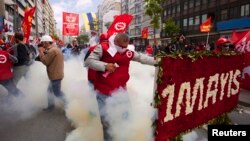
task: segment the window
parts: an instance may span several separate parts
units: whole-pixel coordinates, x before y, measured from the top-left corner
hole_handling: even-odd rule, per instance
[[[186,27],[187,25],[187,19],[183,19],[183,26]]]
[[[229,10],[225,9],[221,11],[221,20],[227,20],[228,18],[228,11]]]
[[[168,11],[168,15],[172,14],[171,13],[171,8],[169,6]]]
[[[193,25],[194,23],[194,19],[195,18],[191,17],[189,19],[189,25]]]
[[[195,16],[195,23],[193,24],[198,25],[200,24],[200,16]]]
[[[231,16],[228,18],[232,19],[233,18],[237,18],[239,14],[238,13],[238,7],[233,7],[235,8],[230,8],[230,12],[229,16]]]
[[[180,12],[180,5],[177,5],[177,13]]]
[[[164,15],[166,18],[167,14],[167,10],[164,11]]]
[[[188,8],[188,2],[186,2],[188,1],[184,2],[184,10],[187,10]]]
[[[202,17],[202,22],[206,21],[207,19],[207,14],[203,14]]]
[[[244,16],[249,16],[249,12],[250,14],[249,9],[249,4],[244,4],[246,5],[242,5],[241,8],[241,14],[242,18]]]
[[[172,7],[172,14],[176,13],[175,12],[175,7],[176,6]]]
[[[207,4],[207,0],[202,0],[202,5],[203,5]]]
[[[180,26],[180,21],[178,19],[176,22],[177,27],[178,26]]]
[[[189,8],[193,8],[194,6],[194,0],[190,0],[189,4]]]
[[[200,6],[200,0],[196,0],[195,3],[196,8],[197,7]]]

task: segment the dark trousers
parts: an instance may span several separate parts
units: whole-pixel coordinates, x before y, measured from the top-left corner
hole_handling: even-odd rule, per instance
[[[18,96],[20,93],[21,95],[21,92],[16,86],[14,82],[13,78],[6,80],[1,80],[0,83],[2,85],[8,90],[9,95]]]

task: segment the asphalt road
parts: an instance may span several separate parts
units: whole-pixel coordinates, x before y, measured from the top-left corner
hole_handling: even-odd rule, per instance
[[[67,133],[71,132],[73,129],[70,124],[70,123],[66,117],[64,111],[57,109],[50,111],[42,111],[42,110],[30,118],[28,119],[15,121],[20,118],[18,118],[18,114],[9,115],[9,117],[4,116],[4,115],[1,111],[0,115],[0,141],[63,141],[66,139]],[[242,98],[240,98],[238,108],[232,111],[229,115],[234,125],[235,124],[244,124],[250,125],[250,107],[247,107],[246,104],[240,105],[242,102]],[[184,136],[184,141],[207,141],[207,130],[200,128],[202,129],[197,129],[189,133]],[[249,90],[248,92],[243,94],[245,95],[243,98],[244,100],[249,99],[250,95]]]
[[[36,116],[26,120],[15,122],[17,121],[4,122],[0,122],[0,141],[64,141],[66,137],[66,134],[72,130],[72,129],[69,122],[65,116],[64,112],[60,110],[55,110],[51,111],[41,111],[40,113],[36,114]]]

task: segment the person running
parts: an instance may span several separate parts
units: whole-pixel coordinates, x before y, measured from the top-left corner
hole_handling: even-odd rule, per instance
[[[48,98],[48,105],[47,109],[50,110],[54,108],[54,97],[50,94],[52,93],[57,97],[62,99],[65,103],[63,92],[62,94],[61,87],[61,82],[64,76],[64,58],[62,53],[60,49],[54,46],[53,47],[53,42],[52,38],[48,35],[44,35],[41,39],[41,42],[43,46],[38,48],[39,50],[39,57],[41,62],[45,65],[47,70],[47,74],[49,78],[50,82],[48,89],[49,93]]]
[[[21,92],[16,86],[13,79],[13,64],[18,62],[17,58],[14,56],[10,54],[5,50],[2,49],[2,47],[0,47],[0,84],[4,86],[8,91],[8,95],[11,96],[17,96],[22,93]]]

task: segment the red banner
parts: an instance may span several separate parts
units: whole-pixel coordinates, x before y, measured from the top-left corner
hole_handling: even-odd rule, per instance
[[[113,22],[110,26],[107,32],[108,36],[109,37],[116,33],[122,33],[126,32],[127,29],[129,25],[133,18],[133,16],[128,14],[122,14],[124,15],[120,15],[116,16]]]
[[[70,36],[78,36],[79,34],[79,14],[71,13],[69,13],[63,12],[63,35]]]
[[[249,31],[241,32],[233,32],[232,37],[232,41],[235,45],[235,49],[239,51],[244,53],[245,60],[244,61],[245,63],[242,76],[242,82],[241,87],[245,89],[250,90],[250,58],[250,29]]]
[[[212,24],[211,26],[212,22],[211,24],[211,17],[209,17],[205,22],[200,25],[200,31],[203,32],[210,32],[211,28]]]
[[[208,57],[204,57],[193,62],[190,58],[178,59],[169,58],[167,57],[163,58],[161,66],[163,72],[162,81],[163,82],[157,85],[157,91],[161,99],[161,103],[158,107],[158,119],[156,123],[156,132],[155,141],[165,141],[173,138],[183,132],[190,130],[208,122],[210,120],[215,118],[224,113],[232,110],[237,105],[240,88],[240,83],[243,59],[243,55],[234,55],[234,56]]]
[[[34,13],[35,13],[36,7],[32,7],[34,8],[26,8],[24,12],[24,17],[22,23],[22,28],[24,35],[24,39],[25,43],[29,44],[27,43],[29,43],[29,38],[31,30],[32,21]]]
[[[141,35],[142,33],[141,37],[142,35],[142,38],[147,39],[148,37],[148,27],[144,27],[142,31]]]

